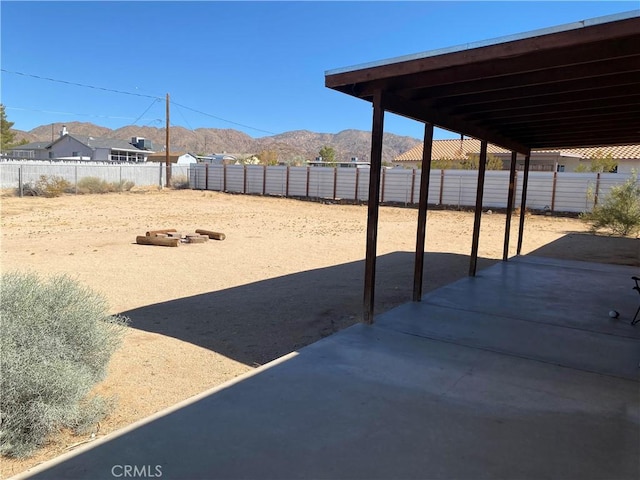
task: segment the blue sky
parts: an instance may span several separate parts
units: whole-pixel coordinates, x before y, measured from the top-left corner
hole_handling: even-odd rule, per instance
[[[193,129],[204,127],[237,129],[256,137],[303,129],[331,134],[347,129],[371,130],[371,104],[323,87],[326,70],[477,41],[638,9],[640,2],[459,2],[241,2],[161,2],[36,2],[3,0],[0,5],[1,39],[1,101],[6,107],[7,116],[17,129],[28,130],[45,124],[81,121],[89,122],[115,129],[129,124],[164,127],[166,92],[171,95],[171,124]],[[423,125],[388,113],[384,120],[386,132],[421,138]],[[438,130],[436,138],[455,138],[455,134]],[[90,88],[42,79],[33,76],[97,87]],[[104,89],[131,93],[115,93]]]

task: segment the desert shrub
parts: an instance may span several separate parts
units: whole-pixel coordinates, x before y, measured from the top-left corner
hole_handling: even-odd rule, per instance
[[[63,178],[58,176],[53,176],[41,175],[38,180],[32,183],[31,182],[23,184],[23,193],[26,195],[35,196],[56,197],[60,196],[71,188],[71,183]]]
[[[105,193],[129,191],[135,186],[135,183],[131,181],[122,180],[118,182],[107,182],[106,180],[95,177],[84,177],[77,182],[78,193],[89,194],[101,194]]]
[[[121,181],[113,183],[113,191],[118,192],[130,191],[135,185],[136,184],[132,181],[122,180]]]
[[[84,177],[77,181],[77,188],[79,193],[96,194],[101,193],[105,193],[109,192],[109,183],[104,180],[97,177]]]
[[[623,236],[634,234],[640,231],[640,186],[638,183],[637,174],[635,173],[623,184],[612,187],[609,193],[602,203],[595,206],[591,212],[582,214],[581,218],[588,223],[590,223],[592,231],[597,231],[602,229],[611,231],[614,234]]]
[[[173,176],[171,180],[171,186],[175,189],[189,189],[190,187],[189,180],[187,176],[185,175],[176,175],[178,176]]]
[[[65,275],[42,279],[34,273],[2,273],[2,301],[0,307],[2,325],[0,366],[2,374],[0,378],[0,454],[20,457],[27,456],[44,443],[50,434],[63,428],[70,428],[81,434],[107,413],[110,402],[103,398],[89,395],[90,390],[105,376],[110,357],[117,347],[125,330],[126,318],[108,315],[106,302],[101,296]]]

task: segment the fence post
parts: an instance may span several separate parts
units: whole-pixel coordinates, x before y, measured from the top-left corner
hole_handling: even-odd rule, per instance
[[[598,203],[598,199],[600,186],[600,172],[597,173],[595,192],[594,199],[594,208],[596,207]]]
[[[382,172],[381,189],[381,194],[380,203],[384,203],[385,186],[386,178],[386,170],[383,166],[382,168]]]
[[[287,165],[286,170],[286,184],[285,197],[289,197],[289,190],[290,172],[290,167],[291,166]]]
[[[75,188],[75,195],[79,194],[78,193],[78,165],[75,165],[74,170]],[[121,175],[120,176],[121,178]]]
[[[119,168],[119,182],[121,188],[122,186],[122,165],[120,165]],[[76,166],[76,186],[77,184],[77,164]]]
[[[209,191],[209,164],[207,163],[205,163],[205,190]]]
[[[19,180],[19,195],[21,199],[23,196],[23,178],[22,165],[19,165],[18,178],[19,176],[18,182]]]
[[[357,205],[358,202],[358,193],[359,179],[359,175],[360,169],[356,167],[355,186],[355,193],[354,200]]]
[[[243,168],[243,194],[246,194],[247,190],[247,165],[244,165]]]
[[[162,162],[159,162],[159,187],[162,188],[162,178],[163,168]]]
[[[411,184],[410,203],[410,204],[414,204],[414,197],[415,185],[415,181],[416,171],[414,167],[412,170]]]
[[[267,170],[267,166],[265,163],[263,170],[263,182],[262,195],[264,196],[266,193],[266,182]]]
[[[309,194],[310,178],[310,168],[308,165],[307,169],[306,184],[306,197],[309,198]]]
[[[440,180],[439,202],[440,203],[437,204],[442,205],[443,201],[443,192],[445,172],[444,169],[441,169]]]
[[[334,176],[333,195],[333,200],[336,200],[337,192],[337,174],[338,168],[336,167],[334,167]]]
[[[227,164],[224,164],[223,162],[223,192],[226,192],[227,190]]]

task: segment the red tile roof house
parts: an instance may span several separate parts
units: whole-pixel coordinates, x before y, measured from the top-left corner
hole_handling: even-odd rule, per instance
[[[640,172],[640,145],[625,145],[621,146],[611,146],[531,151],[531,171],[543,171],[574,172],[580,165],[589,166],[592,158],[611,156],[617,163],[617,173],[630,173],[634,170]],[[480,151],[480,141],[475,139],[462,139],[433,140],[432,155],[432,160],[444,159],[463,160],[472,155],[478,155]],[[422,160],[423,144],[419,144],[408,151],[403,153],[394,159],[393,165],[409,168],[415,168],[419,166]],[[489,143],[487,153],[503,160],[503,168],[508,170],[512,152]],[[518,154],[517,168],[522,171],[524,163],[524,156]]]

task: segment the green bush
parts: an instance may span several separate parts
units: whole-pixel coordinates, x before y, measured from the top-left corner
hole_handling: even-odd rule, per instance
[[[88,429],[108,412],[109,400],[89,395],[89,391],[106,375],[107,366],[125,331],[126,318],[108,315],[106,302],[101,296],[64,275],[43,280],[34,273],[2,273],[2,301],[0,307],[2,325],[0,366],[2,374],[0,378],[0,454],[19,457],[26,456],[45,443],[50,434],[63,428],[71,428],[80,433]]]
[[[37,181],[33,183],[27,183],[23,185],[23,190],[24,194],[34,196],[56,197],[60,196],[71,188],[71,183],[63,178],[58,176],[53,176],[41,175]]]
[[[591,224],[591,230],[596,231],[603,229],[608,230],[617,235],[631,235],[640,231],[640,186],[638,183],[637,175],[635,172],[624,184],[615,186],[611,188],[610,192],[601,204],[595,206],[591,212],[582,214],[581,218],[585,221]]]

